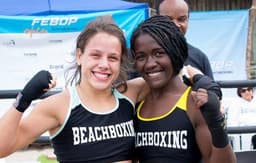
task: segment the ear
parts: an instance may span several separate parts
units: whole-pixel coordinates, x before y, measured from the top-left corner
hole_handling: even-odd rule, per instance
[[[82,52],[80,48],[77,48],[76,53],[76,61],[79,66],[81,65],[81,57],[83,53]]]

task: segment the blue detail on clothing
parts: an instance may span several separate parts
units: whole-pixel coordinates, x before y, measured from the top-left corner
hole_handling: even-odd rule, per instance
[[[116,99],[116,107],[111,112],[105,113],[96,113],[91,111],[81,103],[75,87],[70,88],[70,95],[71,99],[70,104],[70,112],[65,124],[60,129],[51,139],[52,143],[57,159],[60,163],[87,163],[91,162],[96,163],[114,162],[133,159],[134,145],[135,134],[133,126],[134,108],[134,104],[126,97],[114,89],[113,93]]]

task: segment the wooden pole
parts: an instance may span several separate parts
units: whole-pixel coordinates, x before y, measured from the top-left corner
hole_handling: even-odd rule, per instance
[[[256,9],[256,0],[252,0],[252,5],[249,12],[249,22],[248,33],[247,42],[246,59],[246,67],[247,77],[250,79],[255,79],[256,77],[256,73],[255,69],[256,65],[256,59],[255,61],[256,56],[255,51],[255,47],[253,45],[253,40],[255,40],[254,32],[256,27],[255,27]]]
[[[256,0],[253,0],[252,3],[252,7],[256,7]]]

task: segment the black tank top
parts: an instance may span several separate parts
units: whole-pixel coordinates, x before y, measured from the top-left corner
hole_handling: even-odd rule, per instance
[[[134,146],[135,134],[133,126],[134,108],[134,104],[125,96],[121,94],[115,89],[113,91],[114,97],[115,95],[117,105],[111,112],[102,114],[93,112],[81,103],[75,87],[70,88],[70,95],[71,99],[70,104],[70,111],[66,118],[65,122],[57,133],[51,137],[52,144],[58,161],[62,163],[107,163],[132,159],[134,150]]]
[[[159,117],[149,118],[144,118],[140,116],[140,110],[143,104],[143,100],[139,105],[137,109],[136,117],[134,121],[136,136],[136,154],[138,158],[140,163],[200,163],[201,155],[197,145],[195,137],[195,133],[191,122],[188,117],[186,112],[187,108],[187,98],[191,88],[189,86],[187,89],[179,99],[174,107],[170,108],[169,112]]]

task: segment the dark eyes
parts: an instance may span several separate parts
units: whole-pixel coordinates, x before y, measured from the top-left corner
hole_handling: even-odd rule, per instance
[[[185,16],[178,18],[179,23],[180,22],[184,22],[187,21],[187,17]]]
[[[170,17],[169,16],[170,20],[174,21],[175,20],[178,22],[184,22],[188,20],[188,17],[186,16],[182,16],[180,17],[176,18],[178,19],[172,19],[174,18]]]
[[[160,57],[166,53],[162,51],[159,51],[155,53],[156,58],[157,57]]]
[[[136,53],[135,56],[135,60],[138,61],[144,61],[145,60],[150,56],[154,58],[159,58],[166,54],[164,51],[157,51],[153,52],[153,53],[149,55],[145,53]]]
[[[110,61],[119,61],[119,58],[116,56],[110,56],[108,57]]]
[[[99,58],[100,56],[100,55],[96,53],[93,53],[89,55],[94,58]]]
[[[135,60],[138,61],[144,61],[142,60],[146,59],[146,54],[142,53],[138,53],[136,54],[135,55]]]
[[[114,62],[115,61],[119,61],[120,60],[118,56],[114,55],[109,55],[108,58],[108,60]],[[90,54],[91,57],[95,59],[99,59],[103,56],[102,55],[97,53],[94,53]]]

